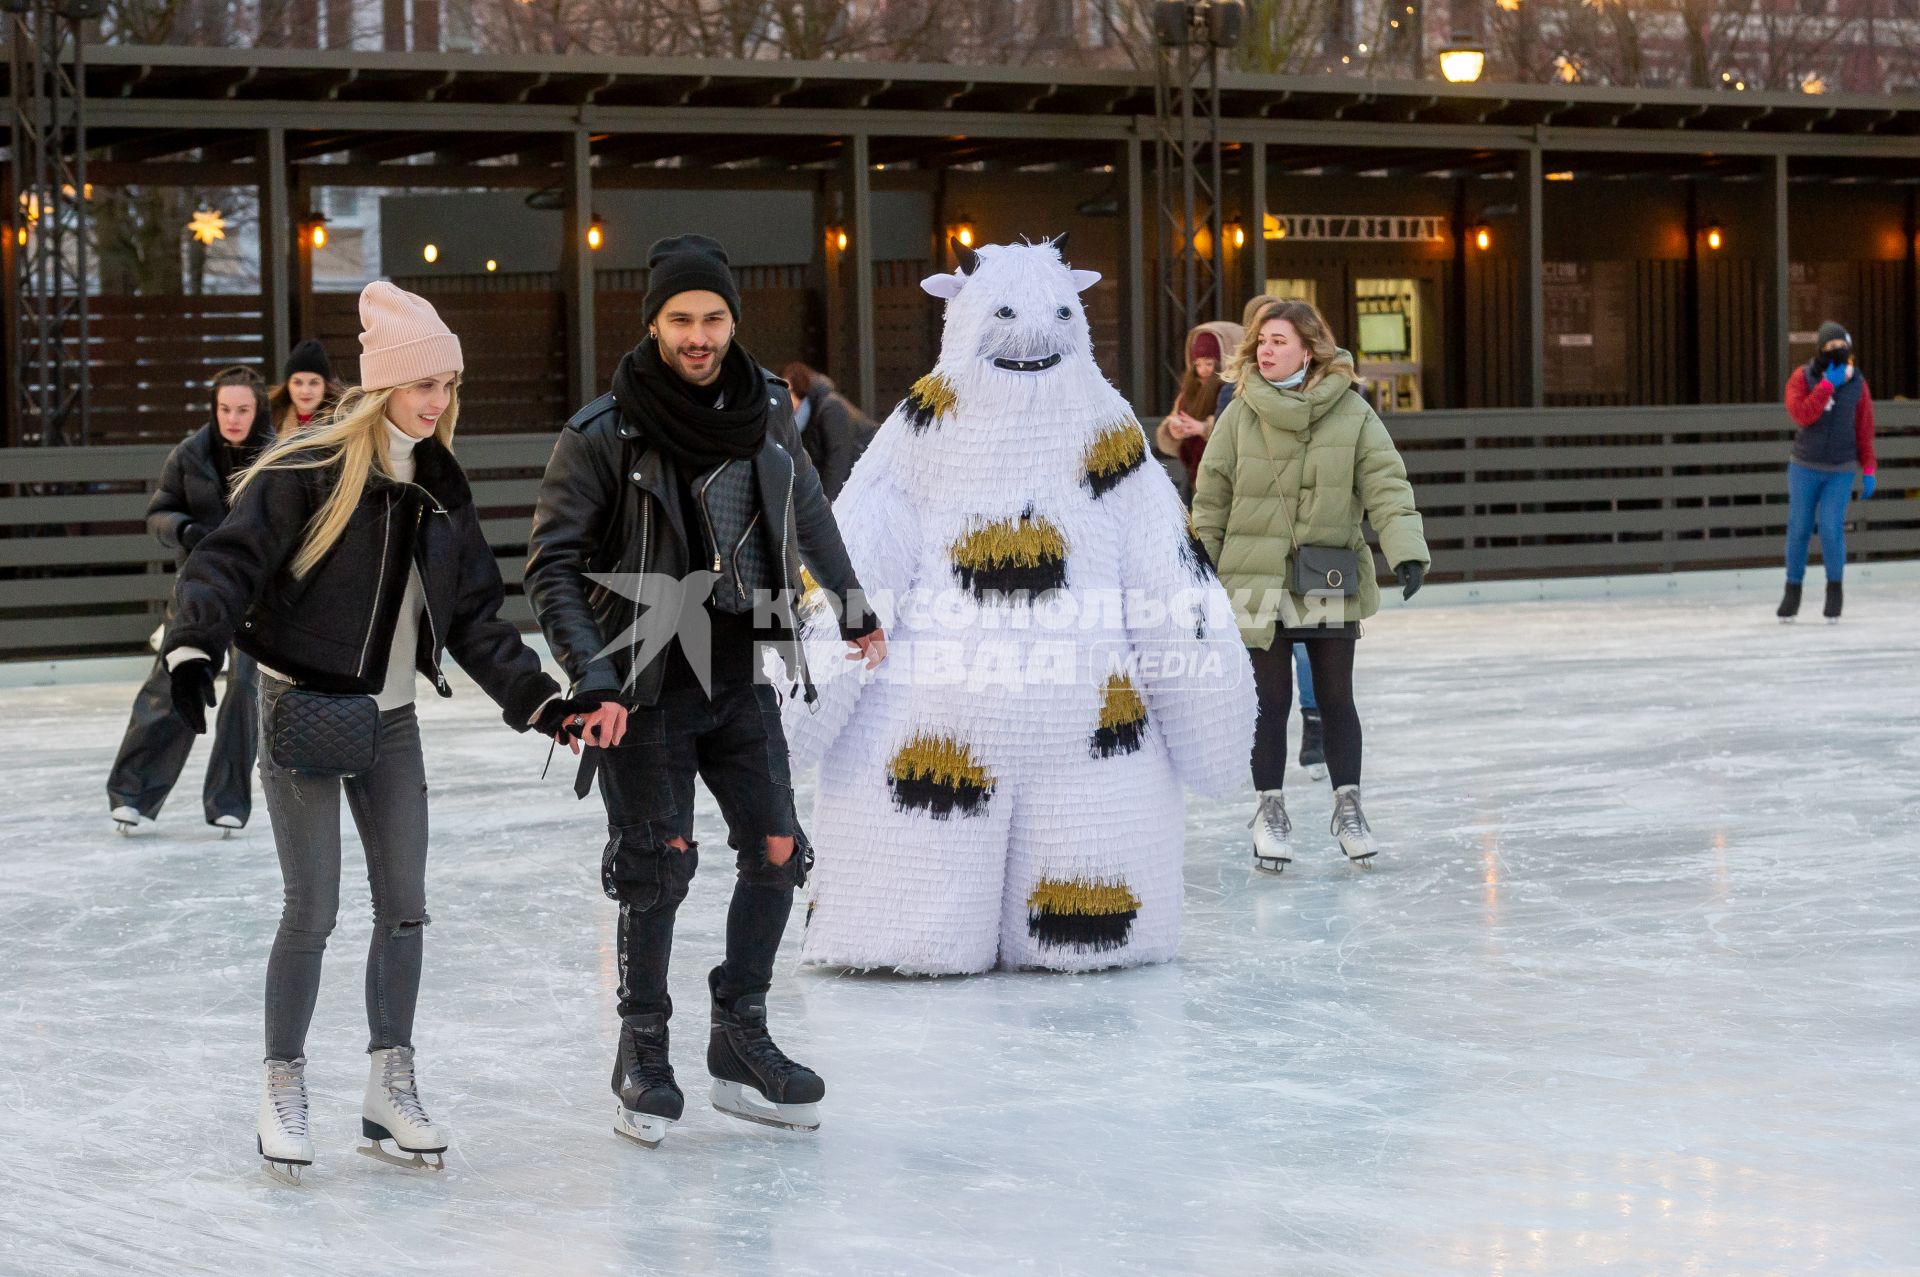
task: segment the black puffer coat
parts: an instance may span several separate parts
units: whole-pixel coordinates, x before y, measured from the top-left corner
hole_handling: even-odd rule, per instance
[[[373,476],[340,541],[304,579],[295,579],[290,568],[308,522],[324,501],[337,473],[331,468],[264,471],[248,486],[222,526],[198,546],[178,575],[163,653],[187,646],[218,653],[231,641],[262,664],[317,690],[376,694],[385,682],[385,659],[406,588],[409,561],[419,570],[426,600],[415,664],[444,697],[452,694],[439,665],[446,652],[502,707],[508,726],[524,731],[535,710],[559,688],[512,624],[499,616],[505,591],[495,558],[483,535],[466,478],[451,453],[433,438],[414,448],[415,480],[404,485]]]
[[[175,551],[176,565],[184,563],[190,550],[221,524],[227,513],[227,484],[215,462],[218,426],[210,423],[191,434],[170,452],[146,512],[147,531],[166,547]],[[273,441],[263,413],[257,412],[249,438],[237,450],[249,461]]]

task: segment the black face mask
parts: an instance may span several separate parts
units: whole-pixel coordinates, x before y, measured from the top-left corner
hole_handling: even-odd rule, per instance
[[[1831,348],[1822,352],[1822,361],[1829,366],[1844,366],[1851,360],[1851,350],[1848,345],[1835,348]]]

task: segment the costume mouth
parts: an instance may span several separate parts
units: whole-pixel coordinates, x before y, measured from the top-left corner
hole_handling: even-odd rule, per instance
[[[1062,357],[1058,352],[1038,359],[1022,360],[1007,358],[997,358],[993,360],[995,366],[1005,370],[1023,372],[1038,372],[1048,370],[1061,362]]]

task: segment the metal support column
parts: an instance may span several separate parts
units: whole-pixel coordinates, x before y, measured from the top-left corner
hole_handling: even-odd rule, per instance
[[[52,445],[88,443],[89,414],[88,305],[89,266],[85,108],[85,23],[103,12],[101,0],[9,0],[11,113],[9,142],[11,189],[8,229],[12,242],[14,324],[8,378],[11,436],[18,441]]]
[[[1147,227],[1144,196],[1143,145],[1137,135],[1121,142],[1119,165],[1125,188],[1121,291],[1124,299],[1123,358],[1126,369],[1124,387],[1137,416],[1150,412],[1153,366],[1148,357],[1148,284],[1145,254]]]
[[[568,389],[575,406],[588,402],[599,394],[596,352],[594,255],[586,240],[593,216],[593,193],[591,163],[591,133],[580,127],[568,135],[565,169],[565,235],[561,258],[561,279],[568,321]]]
[[[264,340],[264,374],[270,381],[278,376],[291,347],[293,313],[291,291],[292,223],[285,130],[277,127],[262,131],[256,147],[256,161],[260,167],[258,190],[259,210],[259,248]]]
[[[1519,297],[1522,321],[1518,328],[1524,341],[1521,406],[1545,407],[1544,268],[1544,222],[1543,218],[1544,170],[1542,150],[1536,146],[1521,151],[1516,173],[1523,238]]]
[[[1269,275],[1267,245],[1264,233],[1264,221],[1268,206],[1267,145],[1259,140],[1241,145],[1242,171],[1240,209],[1246,240],[1240,251],[1241,281],[1240,305],[1250,298],[1264,293]],[[1227,318],[1234,318],[1229,304]]]
[[[849,135],[843,152],[845,169],[847,230],[852,267],[853,361],[856,377],[853,401],[871,414],[875,412],[876,380],[874,291],[875,287],[870,147],[869,137],[864,134]]]
[[[1777,392],[1784,384],[1790,364],[1789,341],[1790,262],[1788,208],[1788,158],[1783,152],[1767,157],[1765,179],[1770,214],[1766,234],[1768,276],[1765,327],[1765,374],[1767,387]]]

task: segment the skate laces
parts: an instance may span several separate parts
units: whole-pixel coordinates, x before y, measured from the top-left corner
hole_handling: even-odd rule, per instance
[[[738,1045],[742,1053],[761,1073],[775,1073],[783,1076],[799,1071],[805,1071],[804,1067],[787,1057],[770,1038],[763,1009],[758,1014],[736,1015]]]
[[[426,1127],[431,1125],[418,1094],[413,1065],[413,1049],[401,1047],[388,1050],[383,1059],[381,1086],[392,1104],[402,1117],[419,1126]]]
[[[1337,835],[1349,835],[1357,837],[1371,833],[1361,808],[1358,790],[1350,790],[1336,794],[1336,802],[1332,822],[1332,830]]]
[[[658,1038],[632,1030],[628,1030],[634,1068],[633,1072],[644,1090],[663,1085],[677,1088],[677,1080],[671,1067],[670,1052],[663,1032]]]
[[[267,1081],[268,1094],[277,1127],[285,1134],[296,1137],[306,1137],[309,1132],[308,1100],[304,1077],[304,1062],[275,1062],[270,1062]]]
[[[1260,827],[1263,832],[1276,839],[1284,841],[1291,833],[1290,819],[1285,809],[1283,795],[1261,795],[1255,813],[1248,823],[1248,828]]]

